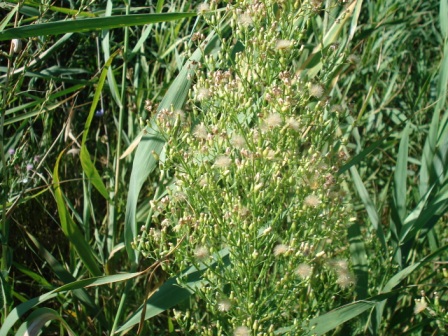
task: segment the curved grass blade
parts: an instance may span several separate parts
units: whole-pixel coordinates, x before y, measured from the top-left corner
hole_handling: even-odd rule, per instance
[[[400,288],[396,290],[391,290],[395,287],[417,269],[441,254],[448,249],[448,245],[447,245],[432,253],[420,261],[400,271],[389,280],[383,289],[382,293],[364,300],[355,302],[336,309],[313,319],[303,325],[304,329],[307,331],[307,335],[322,335],[336,328],[343,323],[360,315],[365,311],[378,305],[383,308],[387,299],[394,296],[405,288]],[[380,309],[381,313],[384,309]]]
[[[135,278],[144,274],[145,270],[144,272],[118,274],[109,276],[104,276],[85,279],[64,285],[44,294],[29,300],[15,307],[6,318],[0,329],[0,336],[8,336],[10,330],[19,319],[32,308],[55,297],[60,293],[77,290],[83,288],[99,286],[127,280]]]
[[[70,336],[74,336],[76,335],[65,320],[58,314],[55,310],[47,308],[39,308],[30,314],[26,321],[21,326],[17,332],[15,336],[24,335],[38,335],[47,322],[54,320],[60,321],[60,322]]]
[[[396,221],[399,221],[400,228],[399,233],[401,231],[401,227],[406,215],[406,201],[407,197],[406,193],[407,189],[407,168],[409,140],[409,123],[403,131],[402,136],[399,147],[396,168],[395,166],[394,178],[393,201],[395,204],[394,208],[396,209]]]
[[[127,27],[128,26],[138,26],[153,23],[171,21],[196,16],[198,13],[162,13],[158,14],[143,14],[119,15],[110,17],[81,19],[52,22],[31,25],[8,29],[0,32],[0,41],[10,40],[16,38],[25,38],[50,35],[57,35],[66,33],[85,32]]]
[[[71,283],[77,281],[59,262],[38,240],[25,229],[24,229],[29,238],[37,249],[36,254],[38,254],[41,258],[45,260],[59,279],[66,284]],[[84,289],[78,289],[73,291],[73,294],[83,303],[90,315],[97,315],[100,310],[98,306],[94,302],[94,301]],[[106,326],[105,320],[103,314],[100,314],[98,318],[102,320],[102,324]]]
[[[322,335],[336,328],[346,322],[360,315],[369,309],[374,308],[377,304],[395,295],[397,291],[385,293],[360,301],[354,302],[333,310],[327,313],[312,319],[308,322],[304,323],[303,327],[306,332],[306,335]]]
[[[86,146],[86,142],[91,122],[94,116],[97,105],[101,96],[101,91],[104,85],[109,67],[110,67],[112,62],[115,57],[119,52],[119,49],[110,56],[105,65],[101,73],[91,106],[89,114],[84,127],[84,131],[82,139],[82,144],[81,149],[80,156],[82,167],[87,177],[92,184],[101,194],[105,199],[109,199],[108,192],[99,174],[91,160],[90,155]]]
[[[53,173],[54,189],[54,195],[57,205],[62,230],[73,246],[86,267],[92,275],[97,276],[102,274],[98,266],[98,263],[89,244],[85,240],[84,236],[68,212],[66,208],[62,191],[60,186],[59,175],[59,163],[64,152],[63,150],[57,158]]]
[[[356,15],[358,15],[359,7],[361,3],[362,5],[362,0],[356,0],[346,7],[335,21],[333,25],[325,35],[322,42],[317,45],[313,50],[311,54],[301,67],[301,69],[305,69],[313,67],[307,71],[307,75],[311,78],[315,77],[322,67],[323,64],[321,60],[322,54],[322,49],[328,47],[337,39],[345,25],[351,17],[356,8]],[[351,32],[356,26],[356,20],[359,16],[355,16],[351,23]]]
[[[350,169],[354,185],[365,207],[372,225],[374,228],[382,246],[384,252],[387,252],[387,245],[383,230],[380,221],[379,216],[373,203],[366,189],[356,168],[353,165]]]
[[[75,9],[70,9],[62,7],[54,6],[51,5],[47,7],[51,11],[73,16],[96,17],[97,15],[93,13],[84,11],[80,11]],[[8,2],[16,3],[20,3],[21,6],[28,6],[38,8],[42,7],[42,3],[37,1],[29,0],[21,1],[23,0],[8,0]]]
[[[191,267],[187,270],[181,273],[179,276],[168,279],[146,302],[146,307],[144,310],[142,305],[116,332],[117,333],[125,331],[140,323],[142,311],[145,311],[144,321],[166,310],[183,301],[191,295],[198,288],[204,285],[205,281],[202,277],[202,275],[207,269],[215,267],[228,267],[230,264],[230,258],[228,249],[224,249],[216,254],[215,260],[219,260],[219,266],[217,261],[209,265],[203,265],[198,269],[195,267]],[[184,285],[181,287],[178,282],[178,279],[182,279],[181,281]]]
[[[14,16],[19,8],[19,5],[17,5],[11,10],[9,12],[4,18],[1,22],[0,25],[0,32],[3,31],[6,26]]]
[[[129,185],[129,190],[126,207],[125,224],[125,230],[124,228],[126,250],[130,259],[137,263],[137,254],[131,245],[138,233],[136,218],[136,212],[140,190],[150,174],[156,167],[159,156],[165,144],[165,140],[160,135],[155,125],[150,128],[148,127],[142,131],[143,135],[138,145],[133,162],[132,170]],[[201,48],[198,48],[186,63],[174,81],[171,85],[159,106],[159,110],[164,109],[178,109],[182,108],[189,91],[194,75],[195,63],[200,61],[203,52]],[[208,45],[212,45],[216,42],[213,33],[208,36]]]

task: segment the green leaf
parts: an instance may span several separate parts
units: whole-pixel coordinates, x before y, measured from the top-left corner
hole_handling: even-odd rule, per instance
[[[17,331],[16,336],[29,335],[39,335],[42,329],[49,321],[54,320],[60,321],[62,325],[67,331],[70,336],[74,336],[76,335],[65,320],[58,314],[55,310],[47,308],[39,308],[30,314],[26,320]]]
[[[66,284],[71,283],[76,281],[76,278],[73,277],[71,273],[67,271],[49,251],[32,235],[25,229],[25,232],[28,236],[37,249],[37,254],[46,261],[56,275],[58,279]],[[86,306],[87,310],[92,316],[98,314],[99,308],[94,302],[94,301],[84,289],[78,289],[73,291],[73,294]],[[99,317],[102,321],[104,326],[106,323],[102,313]]]
[[[3,19],[0,24],[0,32],[3,31],[6,26],[11,20],[14,16],[19,8],[19,5],[17,5],[11,10],[9,12]]]
[[[77,290],[83,288],[99,286],[132,279],[144,274],[146,272],[139,272],[135,273],[126,273],[108,276],[104,276],[85,279],[64,285],[44,294],[18,305],[9,313],[0,329],[0,336],[8,336],[11,329],[18,320],[27,312],[34,307],[55,297],[60,293]]]
[[[9,40],[16,38],[25,38],[49,35],[57,35],[66,33],[85,32],[127,27],[128,26],[138,26],[153,23],[171,21],[196,16],[198,13],[163,13],[159,14],[144,14],[120,15],[109,17],[80,19],[52,22],[31,25],[8,29],[0,32],[0,41]]]
[[[63,232],[72,244],[86,267],[92,275],[97,276],[102,274],[98,266],[98,263],[90,246],[86,241],[82,233],[69,214],[66,208],[62,191],[60,187],[59,174],[59,163],[64,153],[64,150],[57,158],[53,173],[53,182],[54,196],[57,204],[59,219],[60,217],[61,227]]]
[[[387,246],[385,238],[383,231],[376,208],[369,195],[366,188],[363,183],[357,169],[353,165],[350,169],[354,185],[361,199],[368,214],[370,220],[374,228],[382,246],[384,252],[388,251],[387,250]]]
[[[140,190],[151,172],[155,169],[158,162],[158,158],[165,144],[165,140],[160,135],[154,123],[152,128],[148,127],[142,131],[143,135],[137,148],[133,163],[129,185],[129,189],[126,207],[125,226],[124,230],[126,250],[131,259],[137,262],[137,254],[131,245],[138,233],[136,218],[136,212]],[[199,61],[203,55],[202,48],[198,48],[186,63],[174,81],[171,85],[159,106],[159,111],[162,109],[181,109],[188,94],[194,75],[195,63]],[[205,52],[207,52],[207,46],[215,44],[215,38],[213,33],[206,38],[208,42]]]
[[[356,222],[351,225],[348,229],[348,236],[350,247],[350,252],[353,268],[356,278],[356,287],[355,289],[358,299],[363,299],[367,297],[368,291],[368,259],[363,237],[361,233],[360,225]]]
[[[402,245],[415,238],[417,231],[423,228],[431,229],[435,224],[439,218],[445,214],[448,208],[448,182],[437,194],[436,196],[428,200],[432,190],[432,187],[429,191],[420,201],[416,208],[408,216],[405,221],[400,239],[400,244]]]
[[[206,283],[204,279],[202,279],[202,275],[208,268],[221,267],[226,267],[230,265],[229,249],[224,249],[215,255],[215,260],[219,261],[206,266],[202,264],[200,268],[192,267],[186,271],[181,273],[178,277],[174,277],[167,280],[146,302],[146,309],[144,320],[146,320],[166,310],[183,301],[191,295],[197,289]],[[141,315],[143,311],[143,305],[115,332],[118,333],[129,329],[141,322]],[[178,278],[183,284],[182,288],[179,284]]]
[[[92,184],[101,194],[105,199],[109,199],[108,192],[99,174],[91,160],[90,155],[86,146],[88,134],[92,119],[93,119],[97,105],[101,96],[101,91],[104,85],[109,67],[110,67],[112,62],[115,57],[119,52],[119,49],[111,55],[105,64],[100,76],[94,96],[88,117],[85,124],[83,133],[81,150],[80,154],[81,164],[84,171],[88,179]]]
[[[399,147],[397,162],[395,169],[394,176],[393,201],[395,205],[397,219],[400,221],[400,228],[406,215],[407,183],[407,164],[408,158],[409,136],[409,123],[403,131]]]
[[[308,322],[303,323],[303,327],[307,335],[322,335],[336,328],[346,322],[358,316],[367,310],[372,308],[379,303],[394,295],[395,295],[394,292],[385,293],[360,301],[354,302],[331,311],[327,313],[312,319]]]
[[[354,302],[331,311],[327,313],[312,319],[308,322],[303,323],[303,327],[308,335],[322,335],[336,328],[343,323],[360,315],[365,311],[378,305],[384,306],[387,299],[406,289],[407,288],[401,288],[393,291],[392,289],[411,274],[417,269],[441,254],[448,249],[448,245],[447,245],[432,253],[420,261],[402,270],[392,277],[387,283],[380,294],[361,301]]]
[[[322,49],[330,46],[334,42],[336,41],[345,25],[352,16],[354,9],[360,10],[356,6],[357,3],[362,2],[361,0],[354,1],[345,8],[325,35],[322,42],[315,47],[311,54],[301,67],[303,69],[309,68],[310,64],[317,64],[307,71],[307,75],[311,78],[315,77],[321,69],[323,64],[321,59]],[[354,21],[352,21],[351,24],[356,26]]]

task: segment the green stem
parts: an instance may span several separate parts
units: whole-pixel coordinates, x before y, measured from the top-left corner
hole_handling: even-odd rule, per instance
[[[119,111],[118,126],[117,139],[117,143],[115,159],[115,187],[114,194],[118,195],[119,183],[120,163],[121,149],[122,133],[123,117],[126,100],[125,93],[126,95],[126,83],[127,61],[127,57],[129,37],[129,28],[125,28],[123,51],[123,64],[122,73],[121,90],[120,95],[121,105]],[[110,334],[113,335],[124,312],[125,303],[126,303],[128,294],[132,287],[132,281],[127,281],[124,291],[121,297],[120,303],[113,323],[112,329]],[[125,5],[126,9],[126,15],[129,15],[131,5],[130,1],[124,0]],[[138,266],[134,264],[131,272],[135,272]]]

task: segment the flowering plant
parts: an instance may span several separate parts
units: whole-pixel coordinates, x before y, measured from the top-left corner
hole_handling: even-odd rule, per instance
[[[196,81],[185,110],[162,109],[158,114],[156,123],[166,142],[161,168],[165,179],[172,179],[166,197],[151,203],[153,226],[139,236],[135,245],[148,257],[158,260],[170,255],[169,261],[162,266],[172,276],[194,264],[197,269],[207,267],[203,277],[207,284],[197,291],[197,298],[186,311],[176,311],[174,316],[182,331],[200,330],[204,334],[271,334],[284,326],[296,331],[301,330],[303,321],[322,311],[337,306],[337,299],[332,302],[328,298],[348,296],[355,280],[345,258],[345,233],[351,210],[344,206],[341,179],[336,173],[345,156],[339,151],[337,131],[342,112],[330,103],[331,79],[327,74],[343,61],[335,49],[328,51],[325,74],[312,79],[303,63],[297,62],[303,54],[308,17],[318,15],[319,6],[315,1],[305,4],[271,1],[242,1],[208,15],[202,5],[200,11],[220,38],[220,50],[214,55],[204,56],[196,73]],[[224,22],[232,27],[232,36],[226,38],[223,27]],[[222,254],[229,256],[230,264],[223,261]],[[279,14],[288,19],[279,21]]]

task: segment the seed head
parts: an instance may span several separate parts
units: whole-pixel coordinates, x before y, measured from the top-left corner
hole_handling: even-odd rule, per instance
[[[209,252],[207,248],[203,246],[199,246],[195,248],[194,252],[194,256],[199,260],[204,260],[208,258],[209,256]]]
[[[290,117],[287,121],[286,123],[289,128],[297,132],[301,131],[300,130],[300,125],[299,121],[292,117]]]
[[[280,126],[282,123],[282,118],[280,114],[278,113],[273,113],[269,115],[268,115],[266,119],[265,120],[266,126],[268,126],[270,128],[274,128]]]
[[[209,89],[205,88],[199,88],[197,91],[196,95],[196,99],[197,101],[201,101],[205,100],[211,96],[211,93]]]
[[[237,148],[244,148],[246,145],[246,141],[244,137],[238,134],[234,134],[230,140],[231,144]]]
[[[208,133],[206,128],[204,124],[202,123],[197,125],[196,125],[193,131],[193,135],[198,139],[206,139]]]
[[[220,301],[219,299],[217,306],[219,311],[224,312],[225,312],[229,311],[232,305],[230,300],[226,299],[221,299]]]
[[[290,247],[284,244],[279,244],[274,247],[274,251],[273,252],[276,257],[280,255],[286,254],[290,249]]]
[[[229,156],[221,155],[223,156],[219,156],[216,160],[214,166],[218,168],[226,168],[230,166],[232,162],[231,158],[227,157]]]
[[[253,20],[250,14],[246,13],[244,13],[239,16],[238,21],[239,24],[244,27],[248,27],[252,25],[253,24]]]
[[[309,94],[317,98],[321,98],[322,97],[324,93],[324,89],[321,85],[317,84],[311,84],[309,87]]]
[[[310,195],[309,195],[305,198],[304,202],[306,206],[312,207],[316,208],[320,203],[320,200],[316,195],[312,194]]]
[[[349,287],[355,283],[355,281],[353,275],[348,271],[346,272],[342,271],[338,271],[337,274],[337,281],[336,281],[339,286],[344,289]]]
[[[239,326],[241,327],[237,327],[234,331],[234,336],[248,336],[250,335],[250,331],[248,327],[244,326]]]
[[[285,50],[290,49],[293,45],[294,44],[293,41],[281,39],[279,40],[277,40],[275,48],[278,50]]]
[[[299,265],[296,270],[296,273],[300,278],[305,279],[311,276],[312,272],[312,268],[310,265],[303,263]]]
[[[197,11],[200,14],[204,14],[204,13],[209,11],[210,9],[210,5],[204,2],[199,5],[198,4]]]

